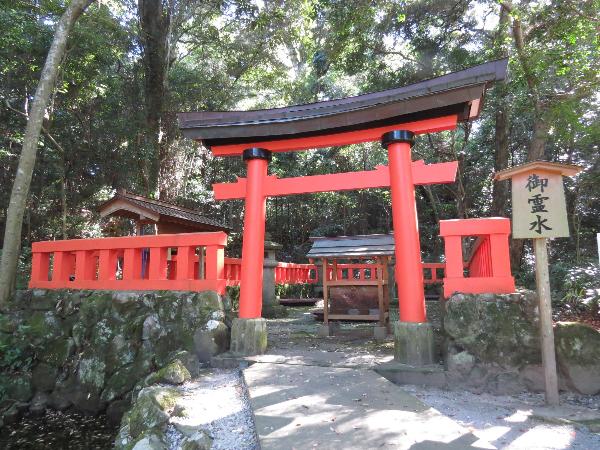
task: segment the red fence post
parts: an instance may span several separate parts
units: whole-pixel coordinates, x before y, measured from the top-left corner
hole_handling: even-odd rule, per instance
[[[62,251],[58,251],[54,253],[52,277],[52,285],[57,288],[62,287],[68,287],[70,276],[75,274],[74,267],[75,258],[71,252]]]
[[[123,275],[123,280],[137,280],[142,278],[142,249],[136,248],[128,248],[124,250]]]
[[[167,279],[167,247],[154,247],[150,249],[149,274],[149,280],[163,280]]]
[[[91,251],[85,250],[80,250],[76,252],[75,282],[78,282],[86,280],[94,280],[96,277],[96,259],[93,255]]]
[[[180,280],[189,279],[196,279],[196,274],[194,273],[196,256],[195,254],[195,247],[185,246],[180,246],[177,251],[176,270],[176,279]]]
[[[117,255],[115,250],[110,249],[100,249],[99,254],[98,281],[112,280],[116,280],[116,269]]]
[[[29,285],[30,288],[35,286],[37,282],[48,282],[49,276],[49,270],[50,254],[46,252],[33,252],[32,256],[32,260],[31,279]]]
[[[206,280],[215,280],[224,279],[224,246],[219,246],[213,245],[211,246],[207,246],[206,251]]]

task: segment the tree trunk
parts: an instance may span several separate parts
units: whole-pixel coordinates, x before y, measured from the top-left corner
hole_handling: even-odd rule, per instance
[[[141,41],[143,49],[145,107],[146,111],[146,147],[151,153],[147,159],[147,165],[144,169],[149,177],[149,191],[159,191],[160,198],[159,178],[162,162],[166,157],[166,130],[164,129],[163,118],[164,107],[167,90],[167,76],[170,63],[170,52],[171,22],[172,12],[168,0],[138,0],[138,12],[140,24]]]
[[[499,171],[508,167],[510,153],[509,150],[509,123],[507,101],[507,89],[505,83],[499,83],[495,85],[496,95],[495,134],[494,161],[494,167],[495,171]],[[505,180],[503,181],[494,181],[493,190],[491,212],[491,216],[506,216],[508,203],[510,182]],[[495,42],[495,56],[499,58],[508,56],[508,52],[506,48],[505,42],[508,35],[508,20],[509,18],[507,10],[501,6],[499,22]]]
[[[26,127],[24,140],[8,208],[4,236],[2,258],[0,264],[0,310],[5,309],[14,285],[19,254],[24,213],[36,159],[38,141],[42,126],[45,110],[54,87],[60,64],[65,54],[67,39],[77,19],[94,0],[72,0],[59,21],[38,84]]]

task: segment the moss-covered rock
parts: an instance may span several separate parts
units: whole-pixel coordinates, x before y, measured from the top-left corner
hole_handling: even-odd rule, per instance
[[[117,370],[107,381],[101,396],[102,401],[110,402],[121,397],[128,392],[132,390],[142,377],[143,378],[148,372],[147,369],[143,366],[139,364],[132,363]]]
[[[38,352],[40,360],[55,367],[62,367],[70,356],[74,353],[75,347],[74,339],[63,336],[50,341]]]
[[[204,326],[196,331],[193,338],[194,342],[194,349],[198,358],[202,362],[210,362],[211,357],[212,357],[228,350],[230,343],[230,329],[222,322],[211,318]]]
[[[156,386],[143,389],[138,396],[133,407],[127,416],[127,422],[129,426],[129,432],[132,438],[136,438],[146,432],[157,430],[158,431],[164,431],[170,418],[169,411],[173,409],[180,394],[178,390]]]
[[[600,392],[600,331],[581,323],[563,323],[557,325],[555,331],[555,342],[557,358],[561,373],[565,376],[568,386],[583,394],[596,394]]]
[[[212,446],[212,440],[208,434],[205,431],[201,430],[194,433],[193,435],[185,437],[181,443],[181,450],[209,450]]]
[[[32,398],[34,394],[31,381],[31,373],[12,373],[10,374],[0,374],[0,392],[4,392],[4,397],[19,402],[27,402]]]
[[[455,294],[447,301],[443,325],[445,333],[455,345],[475,356],[478,361],[489,363],[496,363],[504,366],[517,367],[541,362],[538,319],[536,305],[537,301],[534,293],[526,291],[518,294],[503,295],[485,294],[478,295],[462,294]]]
[[[87,349],[83,354],[78,366],[77,375],[78,383],[83,386],[84,386],[91,392],[98,394],[102,391],[105,381],[105,370],[106,366],[103,357],[95,353],[93,349]]]
[[[112,375],[117,370],[122,367],[132,363],[135,359],[137,352],[136,346],[132,340],[126,339],[123,334],[118,334],[113,337],[109,343],[106,353],[106,368],[107,374]]]
[[[23,333],[34,345],[39,345],[61,335],[63,331],[60,320],[53,312],[47,311],[34,311],[26,320],[22,327]]]
[[[34,368],[32,372],[32,384],[35,390],[43,392],[51,392],[54,388],[56,384],[56,380],[58,372],[57,367],[49,364],[43,363],[38,363]]]
[[[114,328],[110,326],[108,318],[103,319],[98,321],[92,328],[92,332],[90,337],[90,341],[92,346],[99,351],[105,352],[107,349],[115,334]]]
[[[183,383],[191,378],[190,372],[180,360],[176,359],[161,369],[149,375],[146,379],[146,385],[149,385],[157,383],[164,383],[176,385]]]

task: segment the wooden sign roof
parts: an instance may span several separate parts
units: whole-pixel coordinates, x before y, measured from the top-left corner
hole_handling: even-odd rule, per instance
[[[528,172],[541,171],[559,174],[563,176],[571,176],[575,175],[583,170],[582,166],[544,161],[535,161],[524,164],[505,169],[495,173],[494,178],[495,180],[499,181],[511,178],[519,174]]]
[[[207,111],[178,113],[179,124],[184,136],[201,142],[207,147],[274,140],[291,139],[373,128],[453,115],[464,121],[470,120],[479,114],[486,87],[493,82],[506,79],[507,59],[501,59],[442,76],[398,88],[335,100],[273,109],[242,111]]]
[[[181,225],[191,231],[223,231],[227,232],[232,231],[230,227],[212,219],[207,218],[199,214],[195,211],[162,201],[152,199],[134,194],[123,190],[119,190],[114,197],[104,203],[98,207],[101,217],[113,216],[126,217],[151,223],[169,223]]]
[[[311,237],[313,244],[310,250],[307,254],[307,258],[332,257],[336,257],[340,258],[347,257],[376,256],[394,255],[394,238],[392,234],[375,234],[371,235],[342,236],[338,237]]]

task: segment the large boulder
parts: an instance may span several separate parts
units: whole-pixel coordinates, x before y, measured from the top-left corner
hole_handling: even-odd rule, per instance
[[[600,392],[600,331],[581,323],[568,323],[564,322],[557,324],[555,331],[555,342],[557,358],[561,373],[565,376],[567,385],[578,392],[584,394],[596,394]]]
[[[507,367],[519,367],[540,362],[539,323],[536,294],[530,291],[525,291],[513,294],[455,294],[447,301],[443,321],[443,328],[451,343],[459,352],[465,350],[481,362],[498,364]]]

